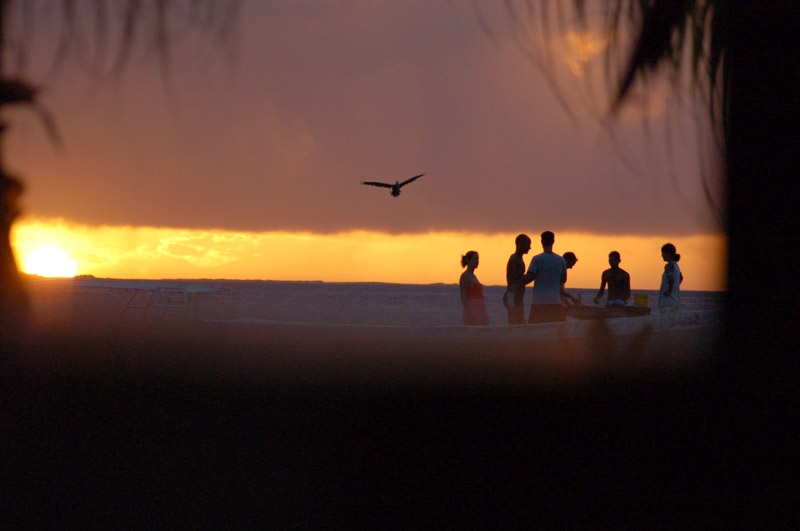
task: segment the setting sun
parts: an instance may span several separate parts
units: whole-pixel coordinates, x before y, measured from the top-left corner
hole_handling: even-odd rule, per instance
[[[75,261],[70,258],[66,252],[54,246],[42,246],[34,249],[25,257],[23,270],[27,273],[48,277],[74,277],[77,272],[77,265]]]

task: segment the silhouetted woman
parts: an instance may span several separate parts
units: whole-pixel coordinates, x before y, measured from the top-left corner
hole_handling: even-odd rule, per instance
[[[680,259],[680,254],[677,255],[675,245],[668,243],[662,246],[661,251],[662,258],[666,263],[661,282],[658,305],[660,309],[672,309],[677,310],[680,305],[680,285],[683,279],[683,276],[677,263]]]
[[[468,325],[489,325],[489,320],[481,285],[474,273],[479,264],[479,254],[474,251],[470,251],[461,257],[461,261],[462,267],[468,268],[462,274],[459,282],[461,298],[463,309],[463,324]]]

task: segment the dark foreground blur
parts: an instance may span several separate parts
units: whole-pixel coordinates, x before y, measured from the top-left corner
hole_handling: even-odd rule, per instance
[[[547,341],[534,344],[389,344],[282,336],[279,330],[255,332],[246,328],[174,324],[160,327],[91,328],[35,331],[5,346],[2,395],[7,494],[3,519],[6,524],[40,527],[101,524],[119,526],[264,524],[275,527],[436,524],[463,527],[533,523],[540,525],[712,525],[753,519],[748,473],[741,460],[750,447],[744,438],[751,418],[718,377],[714,330],[667,333],[623,343],[601,335],[584,342]]]

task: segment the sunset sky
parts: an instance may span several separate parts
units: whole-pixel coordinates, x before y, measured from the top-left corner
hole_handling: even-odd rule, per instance
[[[48,70],[57,33],[46,29],[57,17],[41,16],[23,75],[44,87],[41,101],[55,118],[65,146],[53,148],[35,114],[20,109],[10,114],[5,155],[10,168],[27,183],[23,214],[11,235],[20,267],[33,249],[56,246],[75,262],[79,274],[121,278],[228,278],[429,283],[458,281],[460,254],[473,249],[482,254],[477,276],[486,284],[503,284],[505,264],[518,232],[530,234],[539,253],[538,236],[544,229],[556,232],[556,252],[575,251],[580,261],[569,277],[572,287],[597,287],[610,250],[618,250],[636,288],[657,288],[661,271],[660,245],[669,241],[677,246],[688,289],[723,289],[724,236],[703,192],[703,177],[710,180],[713,195],[720,194],[702,156],[709,144],[690,96],[654,83],[647,108],[627,108],[609,128],[598,119],[608,105],[601,82],[605,41],[601,34],[549,34],[554,69],[573,117],[559,105],[553,91],[514,36],[500,1],[476,14],[471,3],[423,0],[383,1],[289,0],[269,2],[244,1],[234,38],[220,47],[183,31],[174,41],[170,71],[162,72],[155,57],[138,48],[120,79],[110,80],[93,75],[91,62],[76,55],[53,76]],[[360,185],[361,180],[401,181],[419,173],[426,174],[393,199],[387,190]]]

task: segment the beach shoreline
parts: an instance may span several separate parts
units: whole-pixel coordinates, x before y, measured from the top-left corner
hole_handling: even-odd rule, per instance
[[[69,320],[77,324],[90,319],[112,322],[121,318],[128,321],[161,319],[171,321],[186,319],[183,309],[170,304],[164,305],[165,300],[144,289],[139,293],[118,289],[113,291],[106,287],[111,285],[144,287],[148,289],[163,288],[210,290],[197,295],[197,304],[188,317],[197,320],[219,321],[248,320],[322,324],[430,327],[462,324],[458,287],[444,284],[422,285],[363,283],[277,282],[263,281],[202,281],[193,280],[144,281],[105,279],[77,280],[36,278],[27,280],[35,320],[45,325]],[[686,292],[685,305],[688,312],[720,310],[722,294],[715,292]],[[491,325],[504,325],[508,321],[502,302],[503,287],[487,286],[484,291]],[[569,290],[588,303],[594,295],[595,290]],[[644,296],[653,306],[657,293],[643,290],[634,290],[634,295]],[[120,299],[133,295],[132,307],[126,312]],[[146,311],[140,308],[149,300],[154,306]]]

